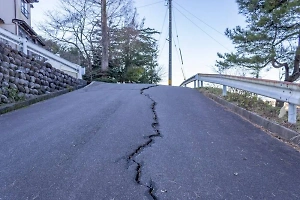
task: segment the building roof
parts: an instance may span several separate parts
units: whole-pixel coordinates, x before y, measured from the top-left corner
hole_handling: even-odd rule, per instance
[[[28,33],[31,37],[35,39],[43,46],[45,46],[44,42],[40,39],[35,31],[23,20],[17,19],[13,19],[12,22],[16,24],[17,24]]]

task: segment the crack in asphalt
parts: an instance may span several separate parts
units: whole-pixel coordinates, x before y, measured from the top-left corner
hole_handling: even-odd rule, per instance
[[[155,195],[155,189],[154,184],[152,180],[147,184],[148,183],[142,183],[141,181],[142,167],[142,163],[139,162],[135,160],[135,156],[136,156],[142,152],[145,148],[151,146],[152,143],[154,143],[154,138],[158,137],[162,137],[162,136],[159,129],[158,128],[159,124],[157,115],[156,110],[156,106],[157,104],[155,100],[151,98],[149,94],[144,94],[144,91],[153,87],[157,87],[159,85],[153,85],[148,87],[140,89],[140,94],[144,95],[145,96],[152,101],[151,108],[151,109],[153,113],[153,118],[154,122],[151,125],[155,133],[146,137],[149,139],[143,144],[142,144],[135,149],[127,158],[128,163],[133,162],[136,166],[136,170],[135,168],[136,173],[135,178],[136,183],[140,185],[148,188],[148,192],[151,197],[153,200],[157,200],[158,199]]]

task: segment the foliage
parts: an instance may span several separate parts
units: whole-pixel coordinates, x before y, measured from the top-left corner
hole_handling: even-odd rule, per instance
[[[213,87],[203,87],[198,89],[201,91],[202,91],[210,93],[215,95],[220,96],[222,95],[222,89],[221,88]]]
[[[237,104],[242,107],[247,109],[260,104],[264,102],[260,99],[258,97],[256,94],[242,90],[233,88],[231,88],[231,93],[230,91],[226,97],[225,95],[225,99],[232,102],[238,102]]]
[[[126,82],[149,83],[156,83],[161,80],[158,68],[157,57],[157,41],[153,37],[153,35],[159,33],[154,30],[149,28],[143,29],[145,28],[132,24],[129,26],[116,31],[115,38],[115,42],[111,48],[111,74],[113,77],[117,77],[120,82]]]
[[[21,101],[25,99],[25,95],[20,95],[18,91],[18,89],[12,88],[5,88],[7,91],[7,97],[13,101],[13,102],[20,101]],[[0,94],[1,96],[1,92]]]
[[[299,70],[300,50],[300,23],[300,7],[299,0],[237,0],[239,8],[239,12],[245,16],[247,25],[245,28],[238,26],[232,30],[227,29],[225,33],[232,41],[236,48],[236,52],[222,54],[218,53],[219,60],[217,62],[216,66],[220,71],[239,66],[249,69],[255,77],[259,78],[259,73],[263,68],[270,67],[280,68],[284,67],[285,73],[285,81],[293,82],[299,78],[300,74]]]
[[[94,81],[104,82],[109,83],[117,83],[117,82],[114,78],[110,77],[102,77],[100,78],[95,78]]]
[[[84,63],[81,63],[81,59],[80,59],[82,56],[77,48],[70,46],[64,46],[64,44],[62,43],[57,42],[50,39],[44,39],[45,46],[44,48],[54,54],[58,55],[63,58],[73,63],[80,65],[84,65]]]
[[[47,12],[48,21],[44,23],[40,27],[50,39],[47,40],[51,50],[55,51],[65,58],[86,67],[86,76],[83,77],[89,81],[100,78],[103,76],[116,81],[121,82],[152,83],[158,83],[161,79],[161,70],[158,66],[157,59],[157,41],[152,37],[159,32],[152,29],[143,27],[144,19],[140,24],[137,19],[138,15],[135,9],[133,9],[133,0],[108,0],[107,5],[109,36],[109,72],[104,74],[101,70],[102,47],[100,42],[102,38],[101,27],[101,17],[100,13],[101,7],[101,1],[95,0],[60,0],[61,3],[59,12]]]
[[[108,75],[113,78],[120,82],[150,83],[158,83],[161,79],[161,70],[158,66],[157,59],[157,42],[152,35],[159,33],[153,29],[149,28],[143,28],[143,22],[139,25],[135,18],[133,18],[130,24],[121,28],[115,28],[111,30],[111,34],[109,66],[109,71]],[[88,73],[87,77],[91,77],[98,78],[102,76],[100,68],[101,64],[101,59],[98,58],[94,63],[92,71]],[[95,54],[100,55],[101,47],[97,47],[97,51],[94,51]]]
[[[101,20],[101,0],[61,0],[58,9],[53,11],[46,12],[47,20],[40,24],[39,27],[47,39],[51,39],[61,44],[66,47],[76,48],[80,53],[80,57],[81,61],[89,70],[93,63],[93,51],[95,50],[95,46],[99,46],[101,38],[100,24]],[[109,26],[119,26],[124,23],[126,23],[133,13],[132,0],[108,0],[107,5]]]

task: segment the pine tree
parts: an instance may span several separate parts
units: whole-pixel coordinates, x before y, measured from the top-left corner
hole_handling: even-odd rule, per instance
[[[111,76],[115,78],[119,81],[143,83],[158,83],[161,79],[161,75],[158,67],[157,58],[158,51],[157,48],[157,42],[153,35],[159,33],[153,29],[149,28],[144,28],[141,26],[128,26],[120,29],[114,30],[114,37],[112,38],[111,49],[111,56],[110,68]]]
[[[285,72],[285,81],[294,82],[299,78],[300,74],[299,70],[300,54],[300,0],[237,0],[239,8],[239,13],[244,15],[246,18],[247,27],[243,28],[239,26],[231,30],[227,29],[225,33],[232,41],[237,51],[233,53],[227,53],[223,55],[218,52],[218,56],[222,60],[218,60],[216,65],[219,70],[231,68],[235,66],[241,66],[249,69],[258,77],[259,72],[264,68],[270,66],[277,68],[284,68]]]

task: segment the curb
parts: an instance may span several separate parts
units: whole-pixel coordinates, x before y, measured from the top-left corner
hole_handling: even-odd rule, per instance
[[[264,128],[269,131],[280,139],[283,139],[297,145],[300,145],[300,133],[297,132],[280,125],[274,122],[264,118],[258,115],[243,108],[237,106],[223,99],[216,96],[216,95],[204,93],[200,92],[210,98],[216,102],[228,108],[235,113],[239,115],[253,123],[259,126]]]
[[[48,94],[41,95],[30,99],[24,100],[26,101],[17,102],[0,106],[0,115],[25,107],[29,106],[38,102],[39,102],[52,98],[65,94],[72,91],[77,90],[84,87],[84,85],[80,85],[82,86],[76,86],[70,89],[67,89],[60,91]]]
[[[86,88],[94,84],[96,81],[93,81],[89,84],[84,86],[83,88]]]

